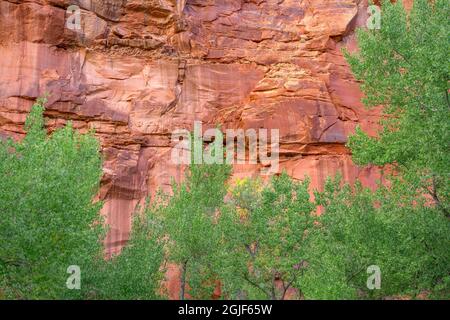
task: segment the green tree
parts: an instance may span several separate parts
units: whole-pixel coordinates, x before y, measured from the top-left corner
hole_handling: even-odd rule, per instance
[[[232,190],[232,201],[230,206],[222,211],[220,225],[223,232],[223,255],[220,261],[221,278],[225,295],[232,298],[263,299],[284,299],[288,290],[297,286],[298,281],[306,266],[305,253],[308,230],[312,227],[314,220],[312,213],[315,207],[313,203],[309,201],[308,181],[300,182],[293,181],[286,173],[273,177],[268,185],[264,186],[257,180],[240,180]]]
[[[90,290],[87,298],[121,300],[150,300],[162,298],[162,284],[164,252],[163,251],[163,244],[160,240],[161,226],[156,223],[140,212],[136,212],[134,217],[132,229],[129,240],[126,245],[118,255],[114,256],[107,260],[102,260],[96,267],[95,271],[90,278]]]
[[[406,183],[421,187],[424,193],[428,193],[435,204],[446,216],[450,217],[450,107],[449,92],[450,66],[448,55],[450,48],[450,2],[446,0],[415,0],[411,12],[407,13],[400,2],[382,1],[382,25],[380,30],[369,30],[359,29],[357,35],[360,51],[354,54],[345,54],[357,79],[361,81],[361,87],[365,95],[364,103],[369,107],[382,105],[384,112],[381,131],[377,137],[370,137],[360,129],[350,139],[348,144],[352,150],[354,161],[358,164],[391,165],[402,176]]]
[[[23,299],[35,299],[74,298],[82,296],[83,290],[67,290],[66,281],[69,276],[66,269],[73,264],[80,267],[82,276],[92,271],[94,260],[102,258],[102,246],[100,240],[104,233],[99,213],[101,203],[92,201],[98,189],[102,171],[98,143],[92,134],[83,135],[74,131],[70,123],[48,136],[44,124],[43,112],[45,100],[39,99],[33,107],[26,121],[26,136],[22,142],[0,141],[0,290],[4,298]]]
[[[160,299],[159,291],[162,274],[163,248],[158,236],[161,228],[139,214],[135,215],[130,239],[120,255],[104,260],[102,240],[107,232],[99,211],[102,203],[92,201],[98,190],[102,170],[98,143],[92,134],[82,135],[73,130],[71,123],[48,136],[45,128],[43,115],[45,99],[39,99],[33,107],[26,121],[27,134],[22,142],[0,141],[0,211],[2,220],[0,224],[0,298],[18,299]],[[74,265],[80,267],[80,290],[69,290],[65,284],[68,277],[67,268]]]
[[[448,250],[450,243],[450,224],[438,209],[427,205],[427,199],[417,190],[412,189],[400,179],[391,179],[389,187],[380,185],[376,192],[363,188],[358,184],[352,187],[341,184],[340,177],[335,180],[328,180],[324,191],[316,193],[317,204],[323,206],[324,212],[318,219],[317,223],[311,232],[307,258],[309,265],[300,285],[307,298],[318,299],[336,299],[379,298],[404,295],[414,297],[426,291],[432,291],[439,296],[448,292],[448,282],[450,254]],[[370,290],[367,286],[367,268],[372,265],[379,266],[381,273],[381,285],[379,289]]]
[[[162,227],[167,257],[169,262],[176,264],[180,267],[180,291],[179,296],[181,300],[187,297],[208,299],[212,296],[218,277],[213,267],[221,249],[220,244],[220,230],[216,227],[220,208],[223,206],[223,201],[226,194],[226,182],[230,174],[230,166],[223,164],[191,164],[186,175],[185,181],[178,185],[173,182],[172,189],[172,197],[162,193],[151,207],[147,208],[147,216],[151,222]]]
[[[317,204],[323,206],[324,211],[311,235],[308,252],[309,267],[300,285],[307,298],[347,299],[360,298],[380,298],[388,296],[406,295],[412,297],[429,290],[439,297],[448,297],[450,228],[449,219],[449,179],[450,107],[448,95],[449,85],[449,23],[450,3],[445,0],[416,0],[411,12],[406,12],[400,2],[382,1],[382,24],[380,30],[358,30],[357,34],[360,51],[353,54],[345,53],[348,61],[365,95],[364,102],[367,107],[383,106],[382,129],[376,137],[370,137],[358,128],[356,134],[350,138],[348,145],[352,149],[354,162],[361,165],[389,166],[396,177],[389,177],[384,185],[379,185],[376,192],[363,188],[358,184],[341,186],[339,179],[327,183],[325,191],[316,193]],[[367,288],[367,268],[371,265],[379,266],[381,273],[381,288],[373,290]]]

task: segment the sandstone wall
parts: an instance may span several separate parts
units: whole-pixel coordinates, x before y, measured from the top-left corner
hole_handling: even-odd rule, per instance
[[[26,1],[0,0],[0,136],[22,137],[24,120],[34,100],[46,92],[50,94],[46,114],[50,131],[71,119],[76,128],[84,131],[94,128],[101,142],[104,159],[104,174],[100,196],[105,202],[103,212],[112,228],[107,240],[108,253],[117,252],[126,240],[130,229],[130,218],[136,206],[159,187],[167,189],[172,178],[181,179],[183,168],[170,163],[172,131],[178,128],[192,129],[194,120],[204,121],[204,129],[221,124],[223,128],[278,128],[281,137],[280,167],[296,178],[311,176],[313,187],[320,186],[326,177],[340,171],[348,182],[358,178],[372,187],[380,172],[374,168],[359,168],[352,164],[349,150],[344,145],[358,123],[364,130],[375,132],[378,112],[365,110],[360,101],[361,93],[340,51],[344,45],[355,51],[354,28],[365,23],[367,18],[367,0],[123,0],[32,0]],[[82,8],[81,20],[82,32],[66,28],[66,8],[73,3]],[[257,175],[260,169],[259,165],[235,165],[234,177]]]

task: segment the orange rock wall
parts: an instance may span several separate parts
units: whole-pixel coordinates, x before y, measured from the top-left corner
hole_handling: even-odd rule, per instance
[[[104,159],[104,174],[100,196],[105,202],[103,212],[112,228],[106,243],[109,253],[117,252],[127,239],[130,228],[130,218],[137,205],[160,187],[167,189],[172,178],[181,180],[183,168],[170,163],[172,131],[178,128],[192,129],[194,120],[204,121],[203,129],[221,124],[222,128],[263,128],[280,130],[280,167],[296,178],[311,177],[313,187],[319,187],[328,176],[340,171],[348,182],[358,178],[371,187],[380,174],[375,168],[359,168],[352,164],[350,153],[344,144],[357,125],[372,133],[377,129],[377,111],[366,111],[360,102],[361,93],[340,50],[344,45],[355,51],[354,29],[367,23],[367,0],[104,0],[32,0],[26,1],[0,0],[0,137],[11,136],[19,140],[24,134],[23,123],[34,100],[45,93],[50,94],[46,112],[49,130],[62,126],[67,120],[72,120],[76,129],[86,131],[94,127],[101,142]],[[66,28],[67,8],[71,3],[81,7],[81,32]],[[259,175],[260,165],[235,165],[234,177]]]

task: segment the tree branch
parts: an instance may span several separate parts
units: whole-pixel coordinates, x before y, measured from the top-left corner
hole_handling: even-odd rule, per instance
[[[282,282],[283,284],[283,293],[281,299],[282,300],[284,300],[286,294],[288,289],[289,289],[297,278],[297,274],[295,273],[292,279],[287,284],[286,286],[284,281]]]
[[[244,274],[243,278],[252,285],[260,290],[268,297],[270,297],[271,296],[269,292],[268,292],[262,288],[257,284],[251,280]]]
[[[180,289],[180,300],[184,300],[185,298],[186,277],[187,270],[187,266],[188,260],[185,260],[182,264],[182,268],[180,276],[180,284],[181,282]]]
[[[271,299],[273,300],[277,300],[276,297],[275,286],[276,274],[277,273],[273,272],[272,280],[271,293]]]
[[[258,251],[258,243],[255,244],[255,248],[256,249],[252,250],[250,245],[246,244],[245,247],[248,252],[251,256],[252,258],[256,258],[255,257]]]
[[[441,201],[439,198],[437,191],[437,186],[436,179],[433,175],[432,180],[432,188],[429,192],[436,204],[439,208],[445,215],[446,217],[450,217],[450,214],[448,210],[443,206]]]
[[[22,260],[10,260],[12,259],[7,260],[3,258],[0,257],[0,263],[4,265],[9,265],[13,266],[18,267],[25,265],[26,265],[26,262]]]

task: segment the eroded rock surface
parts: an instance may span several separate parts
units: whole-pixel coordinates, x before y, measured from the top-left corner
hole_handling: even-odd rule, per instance
[[[24,120],[34,100],[45,93],[50,93],[46,114],[50,131],[71,119],[76,128],[84,131],[94,128],[101,142],[104,158],[104,175],[100,197],[106,202],[103,211],[111,227],[106,246],[110,253],[117,252],[126,240],[130,229],[130,218],[137,205],[158,188],[167,188],[172,178],[179,180],[184,169],[170,163],[171,133],[178,128],[192,129],[194,120],[204,121],[204,128],[220,125],[224,128],[280,128],[280,170],[284,169],[295,178],[311,177],[313,187],[319,187],[327,177],[340,171],[348,182],[360,177],[366,185],[373,185],[380,174],[375,168],[359,168],[353,165],[346,141],[357,125],[370,132],[376,131],[378,112],[365,110],[360,101],[361,93],[341,53],[342,47],[356,48],[354,33],[355,27],[365,24],[367,17],[367,0],[119,0],[32,0],[26,1],[0,0],[0,135],[22,138]],[[69,4],[81,7],[81,30],[66,28]],[[260,165],[235,165],[235,177],[259,174]]]

